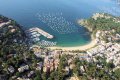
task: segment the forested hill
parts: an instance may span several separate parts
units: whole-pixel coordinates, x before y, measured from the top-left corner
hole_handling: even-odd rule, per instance
[[[28,48],[27,45],[25,41],[26,41],[26,37],[23,30],[22,30],[20,25],[16,22],[13,20],[8,18],[1,15],[0,16],[0,76],[4,76],[2,77],[7,78],[9,77],[8,71],[7,73],[7,68],[11,65],[12,65],[16,68],[17,68],[22,60],[23,62],[25,58],[24,56],[25,54],[24,55],[25,51],[27,55],[28,52]]]
[[[97,32],[101,31],[99,32],[103,33],[99,35],[102,37],[100,39],[104,40],[106,42],[118,42],[119,44],[120,40],[119,38],[120,36],[120,17],[113,16],[109,14],[103,13],[97,13],[93,14],[93,16],[87,19],[83,19],[78,22],[83,26],[84,26],[88,29],[89,29],[90,32],[95,36]]]
[[[0,49],[4,48],[6,46],[12,46],[19,43],[23,44],[25,42],[26,38],[24,31],[22,30],[20,25],[18,24],[17,23],[17,22],[13,20],[0,15]]]
[[[82,20],[81,23],[81,24],[86,26],[90,28],[92,31],[93,32],[99,30],[106,31],[114,29],[115,31],[115,33],[120,33],[120,17],[116,17],[109,14],[103,13],[97,13],[95,14],[91,17],[86,20]]]

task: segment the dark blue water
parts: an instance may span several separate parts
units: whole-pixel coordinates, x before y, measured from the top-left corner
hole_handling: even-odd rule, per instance
[[[47,31],[51,34],[55,36],[55,38],[51,41],[56,41],[58,42],[58,46],[75,46],[84,45],[90,42],[90,35],[86,33],[89,32],[84,28],[76,23],[78,19],[87,18],[91,16],[92,16],[93,13],[99,12],[103,12],[115,15],[120,15],[120,8],[117,4],[115,0],[0,0],[0,14],[1,14],[8,17],[12,18],[18,22],[20,24],[24,26],[23,28],[26,29],[33,27],[39,27]],[[78,30],[79,31],[70,33],[64,34],[60,34],[50,28],[49,26],[38,19],[38,16],[35,15],[38,13],[60,13],[64,14],[62,16],[68,21],[73,23],[78,29]]]

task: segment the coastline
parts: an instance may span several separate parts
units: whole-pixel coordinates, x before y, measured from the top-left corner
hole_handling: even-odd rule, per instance
[[[46,47],[53,50],[56,49],[69,50],[82,50],[80,51],[85,50],[87,50],[95,46],[96,45],[96,41],[97,40],[93,39],[90,41],[91,42],[87,44],[82,46],[70,47],[56,47],[58,46],[52,47]]]
[[[91,35],[91,41],[87,44],[81,46],[71,47],[61,47],[57,46],[51,47],[47,47],[47,48],[55,50],[56,49],[69,50],[81,50],[82,51],[87,50],[93,47],[97,44],[96,41],[96,40],[93,35],[92,33]],[[82,20],[78,20],[77,22],[80,26],[81,25],[80,22]],[[83,26],[89,30],[87,31],[90,31],[87,27]]]

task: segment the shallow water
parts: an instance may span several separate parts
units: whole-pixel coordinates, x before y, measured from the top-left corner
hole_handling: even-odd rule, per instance
[[[88,32],[85,28],[77,24],[77,20],[79,19],[86,18],[90,17],[93,13],[100,12],[104,12],[115,15],[120,15],[120,8],[118,4],[117,5],[116,0],[0,0],[0,14],[14,19],[19,23],[25,27],[22,28],[27,29],[33,27],[38,27],[43,29],[51,34],[55,36],[55,38],[51,41],[56,41],[58,44],[58,46],[77,46],[84,45],[90,42],[90,35],[86,32]],[[38,16],[38,14],[43,16]],[[50,13],[50,17],[48,16]],[[47,21],[46,19],[47,17]],[[54,19],[56,20],[53,20]],[[50,22],[47,22],[48,21]]]

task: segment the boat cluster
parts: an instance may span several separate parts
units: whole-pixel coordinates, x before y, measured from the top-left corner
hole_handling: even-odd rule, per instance
[[[57,45],[57,42],[54,42],[43,40],[39,42],[38,41],[38,45],[42,46],[46,46],[44,47],[49,46],[53,46]]]
[[[30,42],[33,43],[34,43],[40,46],[45,47],[55,46],[57,43],[58,42],[54,42],[46,40],[40,39],[42,36],[47,37],[45,38],[51,39],[54,37],[48,33],[46,32],[41,29],[37,28],[31,28],[28,30],[26,30],[27,37],[28,37]],[[52,38],[50,37],[52,36]]]
[[[78,31],[78,29],[72,22],[68,21],[64,18],[62,13],[37,13],[37,15],[40,21],[47,25],[49,27],[56,32],[58,32],[60,34],[66,34],[76,32]]]
[[[42,35],[37,32],[33,32],[28,30],[26,32],[27,36],[30,40],[32,42],[36,42],[40,41],[40,36]]]

